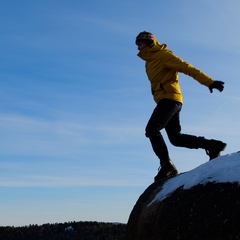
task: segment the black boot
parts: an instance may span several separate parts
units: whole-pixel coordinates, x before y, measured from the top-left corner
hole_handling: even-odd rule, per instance
[[[155,182],[163,179],[169,177],[174,176],[178,174],[178,172],[175,166],[171,160],[170,159],[168,160],[162,160],[160,161],[161,167],[160,166],[158,174],[154,177],[154,180]]]
[[[207,155],[209,156],[210,160],[211,160],[220,156],[220,152],[224,150],[226,148],[227,144],[221,141],[212,139],[210,140],[208,140],[203,137],[199,137],[201,144],[203,149],[205,149]]]
[[[219,155],[220,157],[220,152],[224,150],[225,149],[227,144],[221,141],[215,140],[209,140],[209,145],[205,150],[207,155],[209,155],[210,159],[211,160],[218,157]]]

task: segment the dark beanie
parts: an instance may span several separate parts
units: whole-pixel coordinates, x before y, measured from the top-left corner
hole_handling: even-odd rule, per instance
[[[140,32],[136,38],[136,39],[135,43],[137,44],[138,42],[142,42],[146,44],[148,46],[150,46],[153,42],[153,41],[155,38],[153,34],[149,32],[145,31],[141,32]]]

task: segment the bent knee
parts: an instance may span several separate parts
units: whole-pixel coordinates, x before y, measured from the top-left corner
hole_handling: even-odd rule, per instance
[[[151,128],[146,128],[145,132],[145,136],[148,138],[154,137],[158,135],[159,135],[159,131],[155,129]]]
[[[145,136],[148,138],[154,137],[159,135],[162,128],[163,130],[163,127],[161,126],[153,126],[150,124],[148,124],[145,129]]]
[[[179,137],[177,136],[173,137],[169,137],[169,139],[170,143],[174,146],[181,146],[181,142]]]

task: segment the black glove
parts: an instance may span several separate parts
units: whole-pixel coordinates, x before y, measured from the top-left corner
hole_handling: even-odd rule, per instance
[[[224,88],[223,84],[224,86],[224,82],[220,81],[214,81],[209,87],[210,92],[212,93],[214,88],[220,90],[218,91],[222,92]]]

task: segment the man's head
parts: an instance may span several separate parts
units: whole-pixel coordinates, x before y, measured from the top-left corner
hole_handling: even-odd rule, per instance
[[[152,41],[156,39],[155,38],[153,34],[149,32],[145,31],[141,32],[140,32],[136,38],[136,42],[135,40],[136,45],[140,46],[137,44],[139,43],[143,43],[147,46],[149,46],[154,42]]]

